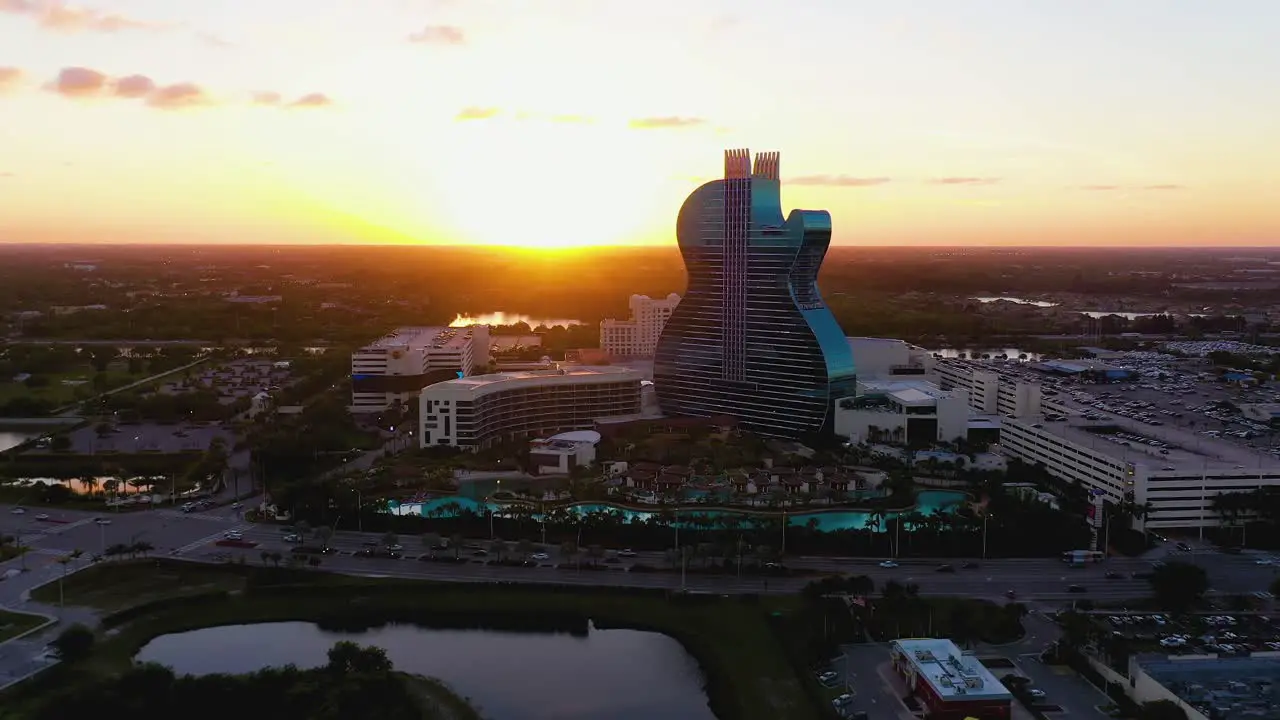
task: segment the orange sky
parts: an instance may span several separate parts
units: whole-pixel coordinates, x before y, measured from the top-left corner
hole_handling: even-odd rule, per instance
[[[1280,94],[1264,92],[1280,73],[1280,5],[1264,0],[1236,0],[1227,13],[1217,4],[1152,0],[1083,4],[1066,0],[890,3],[867,0],[654,0],[641,4],[611,0],[351,0],[194,3],[153,0],[98,0],[90,6],[38,0],[0,0],[0,242],[400,242],[554,247],[628,243],[672,243],[676,210],[692,188],[719,173],[724,147],[782,151],[783,206],[829,209],[838,244],[1280,245],[1280,145],[1276,139]]]

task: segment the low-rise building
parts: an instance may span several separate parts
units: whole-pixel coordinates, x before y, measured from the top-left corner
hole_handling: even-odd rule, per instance
[[[847,337],[859,379],[866,380],[923,380],[937,384],[938,380],[934,372],[937,361],[929,351],[899,339],[864,337]]]
[[[886,442],[922,445],[950,441],[967,436],[970,408],[965,391],[944,391],[933,384],[922,380],[870,380],[857,382],[856,396],[838,401],[834,415],[834,427],[836,434],[856,442]]]
[[[546,439],[531,440],[529,452],[530,467],[535,474],[569,474],[573,468],[590,466],[596,460],[596,448],[602,436],[594,430],[579,430],[558,434]]]
[[[975,656],[963,654],[951,641],[943,639],[900,639],[891,642],[890,651],[893,667],[922,708],[925,717],[938,720],[964,720],[971,717],[999,719],[1012,717],[1012,694]]]
[[[474,367],[489,363],[489,329],[486,325],[460,328],[436,327],[411,327],[401,328],[357,350],[352,356],[352,412],[381,412],[397,402],[409,402],[415,399],[424,387],[434,383],[469,375]]]
[[[1280,720],[1280,652],[1260,652],[1248,657],[1184,656],[1138,656],[1131,658],[1128,688],[1131,697],[1139,703],[1167,700],[1179,706],[1186,714],[1187,720]]]
[[[592,429],[600,418],[640,417],[642,374],[629,368],[614,366],[591,367],[583,366],[540,371],[497,373],[463,377],[431,385],[422,390],[419,401],[420,446],[451,446],[474,450],[509,441],[529,439],[566,431]]]
[[[962,390],[967,393],[970,406],[975,414],[1026,417],[1041,414],[1042,393],[1039,383],[1005,375],[989,364],[957,359],[940,360],[935,367],[941,388],[951,390]]]

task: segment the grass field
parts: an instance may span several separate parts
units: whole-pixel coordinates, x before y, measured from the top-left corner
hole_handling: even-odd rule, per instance
[[[98,394],[99,390],[94,387],[93,380],[97,372],[88,362],[83,365],[64,372],[47,375],[49,384],[33,388],[21,383],[15,383],[6,378],[4,382],[0,382],[0,405],[18,397],[29,397],[59,406],[68,404],[77,400],[77,391],[79,387],[81,396],[88,397]],[[131,374],[127,371],[127,364],[123,362],[112,362],[105,371],[107,391],[148,377],[145,373]]]
[[[38,627],[50,621],[44,616],[0,610],[0,643]]]
[[[720,596],[699,596],[690,600],[661,595],[536,586],[483,585],[361,578],[302,571],[290,577],[288,586],[264,588],[247,582],[245,576],[268,576],[272,568],[200,566],[177,562],[151,560],[125,563],[106,563],[70,576],[64,588],[67,602],[114,610],[172,597],[183,597],[122,624],[96,649],[93,665],[98,672],[115,672],[128,666],[137,650],[155,636],[213,626],[260,622],[322,620],[338,614],[429,623],[451,617],[507,624],[528,622],[532,627],[550,617],[589,617],[597,626],[640,629],[666,634],[680,641],[701,664],[708,679],[708,694],[723,720],[806,720],[821,717],[765,621],[770,612],[788,612],[796,602],[791,599],[763,599],[756,603]],[[196,599],[194,595],[203,590],[230,591],[230,596]],[[33,593],[38,600],[50,591],[46,588]]]
[[[66,604],[112,612],[160,599],[184,595],[192,595],[213,590],[242,591],[246,585],[244,577],[223,571],[215,567],[186,563],[162,563],[158,567],[154,562],[103,562],[66,577],[62,585]],[[59,600],[58,583],[50,583],[32,591],[31,598],[38,602],[56,604]]]

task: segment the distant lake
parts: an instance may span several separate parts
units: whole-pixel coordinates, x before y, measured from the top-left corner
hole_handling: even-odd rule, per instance
[[[1030,300],[1018,297],[1004,296],[987,296],[985,297],[975,297],[970,299],[976,300],[982,303],[992,303],[998,301],[1005,301],[1016,304],[1027,305],[1044,308],[1055,307],[1057,303],[1042,301]]]
[[[658,633],[623,629],[600,630],[591,625],[586,636],[480,630],[440,630],[407,625],[392,625],[357,633],[325,631],[306,621],[215,627],[157,637],[139,651],[137,660],[163,664],[182,674],[243,673],[290,664],[306,669],[323,665],[333,644],[344,640],[383,648],[398,670],[438,678],[479,707],[483,716],[492,720],[581,720],[604,718],[615,720],[716,720],[707,705],[701,668],[675,639]]]
[[[557,325],[566,326],[583,324],[581,320],[558,318],[541,318],[515,313],[508,313],[497,311],[474,316],[460,314],[450,323],[450,327],[466,327],[474,325],[512,325],[523,322],[534,328],[541,326],[552,327]]]

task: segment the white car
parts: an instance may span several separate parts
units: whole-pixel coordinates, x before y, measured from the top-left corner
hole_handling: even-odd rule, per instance
[[[545,561],[550,560],[550,554],[543,552],[534,553],[530,556],[532,560],[539,561]]]
[[[832,700],[832,704],[836,709],[840,709],[853,702],[853,696],[846,693],[837,697]]]
[[[35,515],[35,519],[39,521],[46,521],[50,519],[50,515],[42,513]]]
[[[897,568],[899,567],[899,564],[891,560],[886,560],[879,563],[879,567],[888,569]]]
[[[1042,700],[1046,698],[1046,693],[1042,690],[1032,688],[1028,690],[1028,695],[1034,699],[1038,700]]]
[[[239,531],[231,530],[224,533],[224,538],[230,540],[239,540],[243,539],[243,534]]]
[[[103,518],[94,518],[94,522],[99,525],[109,525],[113,522],[109,519]]]
[[[18,515],[25,514],[26,510],[21,507],[16,507],[11,510],[11,514]]]

